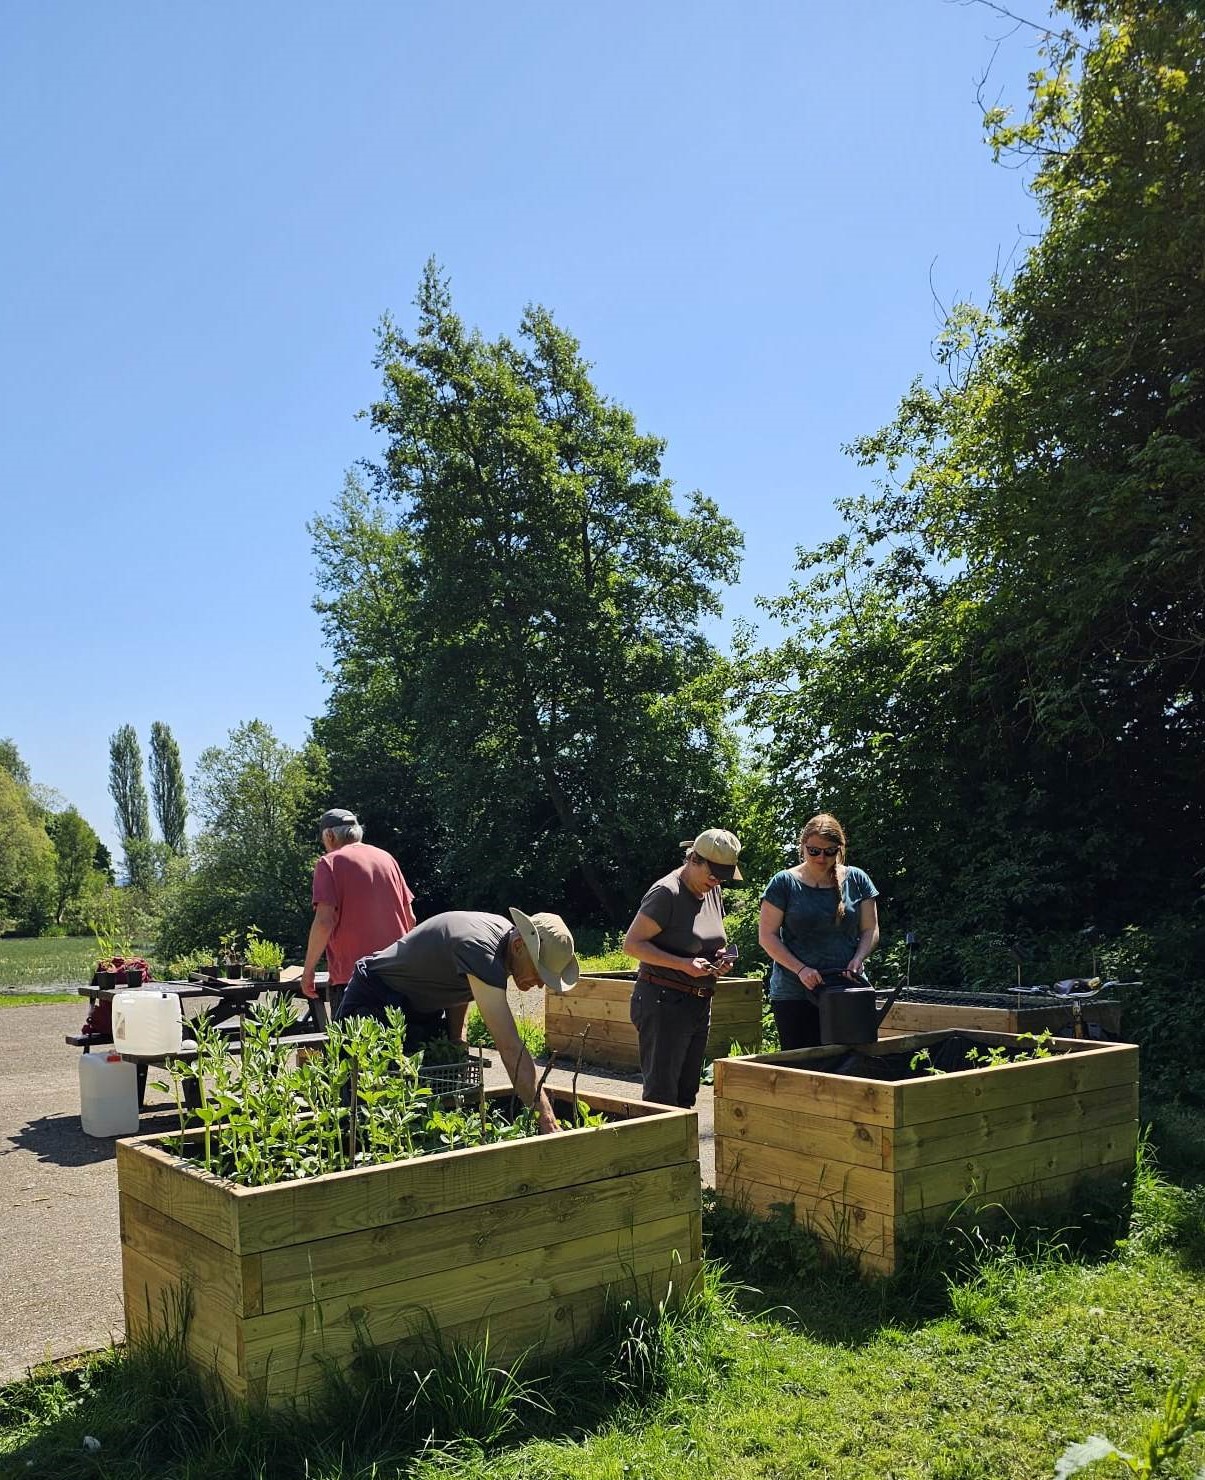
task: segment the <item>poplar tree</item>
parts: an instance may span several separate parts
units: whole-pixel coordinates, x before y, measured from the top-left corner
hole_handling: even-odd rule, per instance
[[[185,832],[188,812],[185,781],[179,748],[168,726],[156,720],[151,727],[150,754],[150,788],[156,816],[164,842],[174,855],[182,855],[185,847]]]
[[[149,852],[145,845],[150,842],[149,804],[143,777],[142,753],[133,725],[122,725],[110,738],[110,792],[115,804],[115,819],[125,854],[127,876],[132,884],[145,885],[149,871]]]

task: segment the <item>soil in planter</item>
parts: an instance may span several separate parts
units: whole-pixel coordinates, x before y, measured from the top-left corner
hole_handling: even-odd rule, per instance
[[[928,1059],[913,1068],[914,1052],[871,1054],[858,1051],[849,1051],[799,1066],[810,1072],[847,1076],[889,1082],[895,1082],[933,1077],[934,1073],[946,1074],[966,1071],[982,1066],[969,1059],[970,1055],[985,1048],[984,1042],[954,1032],[939,1042],[928,1046]],[[1004,1053],[1009,1061],[1034,1059],[1032,1044],[1004,1045]],[[1059,1051],[1052,1046],[1050,1053],[1054,1057]]]

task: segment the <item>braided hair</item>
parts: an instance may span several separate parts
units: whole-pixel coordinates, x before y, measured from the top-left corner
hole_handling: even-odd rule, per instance
[[[830,814],[821,813],[813,817],[806,822],[801,832],[798,845],[801,863],[806,859],[805,847],[809,838],[818,836],[837,846],[838,851],[833,863],[833,872],[837,898],[834,922],[839,924],[845,916],[844,883],[847,871],[844,861],[846,840],[844,829],[837,819]]]

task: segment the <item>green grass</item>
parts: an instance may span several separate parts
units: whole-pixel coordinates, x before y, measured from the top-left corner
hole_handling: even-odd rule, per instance
[[[618,1304],[606,1333],[590,1352],[502,1373],[482,1350],[433,1351],[418,1367],[370,1353],[365,1375],[335,1380],[317,1412],[256,1419],[207,1400],[170,1351],[107,1354],[67,1376],[51,1370],[0,1392],[0,1475],[231,1480],[248,1476],[295,1480],[663,1480],[868,1480],[1029,1480],[1050,1475],[1066,1444],[1099,1433],[1126,1450],[1137,1450],[1179,1371],[1191,1381],[1205,1373],[1205,1190],[1177,1188],[1146,1165],[1138,1173],[1133,1221],[1122,1241],[1082,1240],[1069,1228],[1040,1242],[1015,1233],[993,1244],[973,1237],[949,1245],[944,1270],[922,1259],[895,1281],[867,1283],[820,1260],[807,1234],[785,1220],[766,1225],[711,1211],[706,1222],[709,1251],[733,1262],[727,1281],[713,1270],[695,1303],[681,1316]],[[1205,1462],[1205,1436],[1198,1431],[1175,1462],[1143,1473],[1188,1477]],[[1094,1466],[1089,1476],[1129,1473],[1108,1462]],[[85,1433],[101,1440],[96,1455],[82,1451]]]
[[[90,937],[0,938],[0,989],[86,983],[90,980],[97,960],[96,940]]]
[[[0,990],[0,1008],[21,1006],[66,1004],[83,1000],[76,994],[64,994],[47,992],[39,993],[14,993]]]

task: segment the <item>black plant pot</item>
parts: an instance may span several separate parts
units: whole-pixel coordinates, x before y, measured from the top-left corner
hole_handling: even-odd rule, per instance
[[[118,982],[116,973],[109,971],[97,971],[94,975],[94,983],[100,990],[112,990],[116,989]]]
[[[227,979],[234,980],[241,979],[243,972],[243,967],[241,963],[227,963],[224,967],[223,974]]]
[[[124,972],[126,986],[133,989],[141,988],[143,984],[143,978],[141,969],[131,969]]]

